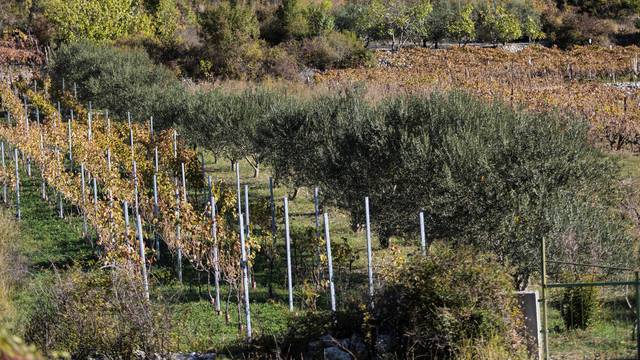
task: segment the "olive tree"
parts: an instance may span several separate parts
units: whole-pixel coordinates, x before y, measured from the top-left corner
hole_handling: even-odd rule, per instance
[[[321,186],[327,201],[349,211],[354,229],[364,222],[363,197],[370,196],[372,220],[382,245],[387,246],[392,236],[415,237],[418,230],[418,212],[425,211],[428,241],[439,239],[458,244],[469,244],[494,253],[504,262],[514,265],[513,277],[520,288],[525,286],[531,273],[537,270],[540,239],[546,237],[555,258],[589,259],[599,256],[603,262],[629,249],[630,241],[624,219],[615,209],[621,197],[618,187],[616,162],[589,145],[586,125],[575,119],[566,119],[554,113],[533,114],[515,111],[499,104],[487,104],[468,95],[454,94],[399,98],[374,107],[366,103],[357,95],[335,95],[277,114],[262,137],[278,179],[299,186]]]

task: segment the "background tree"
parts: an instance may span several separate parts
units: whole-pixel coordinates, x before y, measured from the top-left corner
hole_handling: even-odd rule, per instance
[[[224,75],[228,77],[256,78],[262,70],[262,61],[264,57],[264,43],[259,38],[259,23],[253,10],[250,6],[225,1],[214,6],[201,14],[200,21],[204,37],[206,41],[206,53],[213,63],[214,71],[219,75]]]
[[[326,200],[351,212],[352,226],[357,230],[363,222],[363,197],[370,196],[372,216],[381,244],[387,247],[391,236],[413,237],[418,231],[418,211],[425,210],[428,239],[443,239],[458,244],[469,244],[494,253],[502,260],[514,266],[513,277],[520,288],[526,286],[530,274],[537,269],[540,238],[546,237],[554,257],[560,259],[579,255],[584,261],[594,257],[614,259],[618,250],[630,246],[630,236],[625,233],[626,221],[613,210],[623,194],[619,189],[617,163],[589,145],[586,125],[574,119],[568,120],[555,115],[519,113],[499,104],[490,105],[467,95],[454,93],[449,95],[435,94],[428,98],[414,97],[398,99],[373,107],[352,94],[319,99],[305,106],[276,114],[263,138],[277,178],[295,186],[319,186],[325,190]]]
[[[41,4],[44,15],[53,27],[56,39],[60,41],[73,41],[83,39],[95,40],[99,42],[114,41],[132,35],[140,33],[149,36],[153,33],[151,20],[141,5],[133,0],[42,0]]]
[[[451,39],[461,44],[474,40],[476,36],[475,23],[472,16],[474,9],[472,4],[466,4],[454,12],[450,22],[447,27],[447,32]]]
[[[479,12],[479,35],[482,40],[489,41],[493,43],[504,43],[518,39],[523,36],[522,29],[518,17],[501,5],[498,5],[493,8],[489,5]]]

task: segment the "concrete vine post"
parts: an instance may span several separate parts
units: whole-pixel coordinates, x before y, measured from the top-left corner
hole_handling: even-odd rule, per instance
[[[127,116],[129,129],[129,134],[130,142],[131,154],[132,162],[135,158],[134,149],[134,142],[132,125],[131,121],[131,117],[130,112],[127,112]]]
[[[186,181],[185,166],[184,162],[181,162],[181,173],[182,185],[183,199],[186,204],[187,201],[187,188]]]
[[[86,212],[86,203],[85,176],[85,172],[84,163],[81,163],[80,167],[81,175],[81,191],[83,219],[83,236],[85,239],[88,235],[88,226]]]
[[[248,185],[244,185],[245,203],[245,217],[246,239],[247,243],[249,244],[250,236],[250,217],[249,212],[250,214],[249,205],[249,190]],[[251,265],[249,268],[249,277],[253,288],[255,289],[257,285],[253,273],[253,269]],[[251,257],[251,246],[247,245],[248,256]]]
[[[292,311],[294,307],[293,302],[293,286],[292,275],[291,252],[291,243],[290,232],[289,221],[288,200],[286,196],[283,198],[284,202],[285,231],[286,250],[287,272],[288,297],[289,303],[289,310]]]
[[[239,215],[240,226],[239,230],[241,243],[241,265],[243,277],[244,299],[245,308],[246,326],[247,341],[250,342],[252,337],[251,315],[250,310],[249,290],[248,267],[248,263],[246,247],[245,239],[244,226],[244,220],[241,212]]]
[[[1,142],[0,145],[1,154],[1,158],[3,173],[4,178],[3,183],[3,203],[7,204],[7,184],[6,180],[7,174],[6,170],[5,151],[5,147],[4,142]]]
[[[71,169],[73,169],[73,151],[72,130],[72,124],[74,116],[73,111],[72,109],[71,111],[71,116],[67,124],[68,126],[68,152],[70,163]]]
[[[176,211],[176,228],[177,250],[177,259],[178,275],[178,279],[181,286],[183,284],[182,269],[182,251],[180,243],[181,239],[180,213],[180,198],[179,189],[176,183],[175,191],[176,203],[177,204]]]
[[[366,239],[367,261],[369,289],[370,305],[372,309],[374,306],[374,288],[373,273],[372,250],[371,232],[370,219],[370,214],[369,197],[365,197],[365,212],[366,234]]]
[[[19,166],[18,149],[14,147],[14,160],[15,166],[16,186],[16,190],[15,188],[16,196],[16,211],[17,219],[19,220],[21,219],[20,198],[20,185],[19,170]]]
[[[149,298],[149,287],[147,275],[147,270],[145,253],[145,249],[143,235],[143,231],[140,214],[137,214],[136,218],[138,239],[139,241],[139,247],[141,266],[143,282],[144,292],[145,298],[148,302]]]
[[[424,219],[424,212],[420,211],[419,215],[420,231],[421,251],[422,255],[425,256],[427,255],[426,242],[425,224]]]
[[[332,261],[331,246],[330,235],[329,218],[327,213],[324,213],[324,226],[325,234],[326,250],[328,266],[329,284],[330,290],[331,308],[332,312],[336,313],[336,306],[335,287],[334,282]]]
[[[211,178],[209,175],[208,181],[210,192],[209,194],[210,198],[210,212],[212,224],[211,227],[211,233],[213,244],[213,252],[212,257],[214,268],[215,301],[215,309],[218,315],[222,314],[221,313],[220,294],[220,287],[219,283],[220,277],[219,250],[217,235],[216,201],[213,194]]]

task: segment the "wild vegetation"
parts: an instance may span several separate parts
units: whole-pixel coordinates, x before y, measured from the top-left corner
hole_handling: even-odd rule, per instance
[[[351,358],[526,359],[529,344],[515,290],[539,289],[541,250],[547,255],[547,280],[557,282],[618,280],[626,284],[637,263],[640,203],[637,192],[640,102],[635,84],[638,74],[638,47],[600,46],[634,41],[639,7],[633,0],[604,4],[589,2],[404,0],[247,2],[92,0],[13,0],[0,4],[0,204],[0,358],[170,358],[177,352],[210,352],[244,358]],[[627,286],[604,292],[586,288],[547,290],[550,343],[554,356],[627,356],[632,347],[634,292]],[[512,41],[552,44],[572,50],[507,44]]]

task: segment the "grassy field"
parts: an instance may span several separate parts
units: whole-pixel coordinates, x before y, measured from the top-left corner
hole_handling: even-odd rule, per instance
[[[76,210],[68,204],[65,208],[66,219],[58,219],[56,198],[45,202],[40,197],[39,178],[35,172],[32,179],[23,174],[22,210],[23,218],[20,222],[19,238],[15,240],[26,270],[12,296],[16,313],[9,326],[19,334],[27,318],[35,311],[37,289],[53,282],[54,268],[61,270],[71,266],[79,266],[89,271],[98,271],[98,258],[88,242],[81,238],[82,220]],[[193,351],[222,350],[233,347],[243,341],[243,335],[238,332],[233,296],[231,301],[230,322],[226,323],[224,317],[216,314],[208,296],[207,274],[185,265],[185,280],[183,286],[176,282],[174,257],[163,254],[161,262],[151,267],[152,297],[164,301],[171,311],[173,351]],[[589,330],[567,331],[563,326],[557,309],[552,306],[550,316],[550,342],[553,358],[564,359],[603,358],[627,358],[634,353],[633,324],[632,313],[615,291],[605,291],[599,319]],[[289,313],[286,303],[284,259],[281,255],[274,281],[274,297],[269,299],[266,283],[266,265],[256,262],[255,277],[258,285],[251,292],[252,319],[256,336],[283,336],[288,330],[289,319],[297,315]],[[338,305],[344,305],[344,299],[362,297],[365,293],[365,270],[366,262],[364,233],[351,231],[348,214],[334,209],[327,209],[331,215],[332,242],[343,242],[352,247],[354,256],[350,261],[352,269],[338,277]],[[313,227],[315,223],[312,191],[301,188],[295,199],[290,202],[291,227]],[[240,163],[242,182],[249,184],[251,201],[268,197],[268,171],[264,171],[257,179],[252,177],[253,171],[246,163]],[[206,156],[206,170],[212,177],[231,184],[235,183],[235,175],[228,162],[220,160],[215,164],[212,157]],[[620,155],[625,177],[640,179],[640,158],[632,155]],[[417,239],[402,240],[396,240],[408,254],[416,250]],[[284,253],[282,219],[278,224],[278,242],[280,254]],[[303,297],[298,286],[295,299],[297,314],[301,313]],[[288,190],[279,186],[275,190],[276,202],[281,203]],[[318,309],[328,309],[328,298],[323,292],[318,301]],[[387,253],[374,240],[375,259],[379,259]],[[228,288],[223,285],[222,294],[226,298]]]

